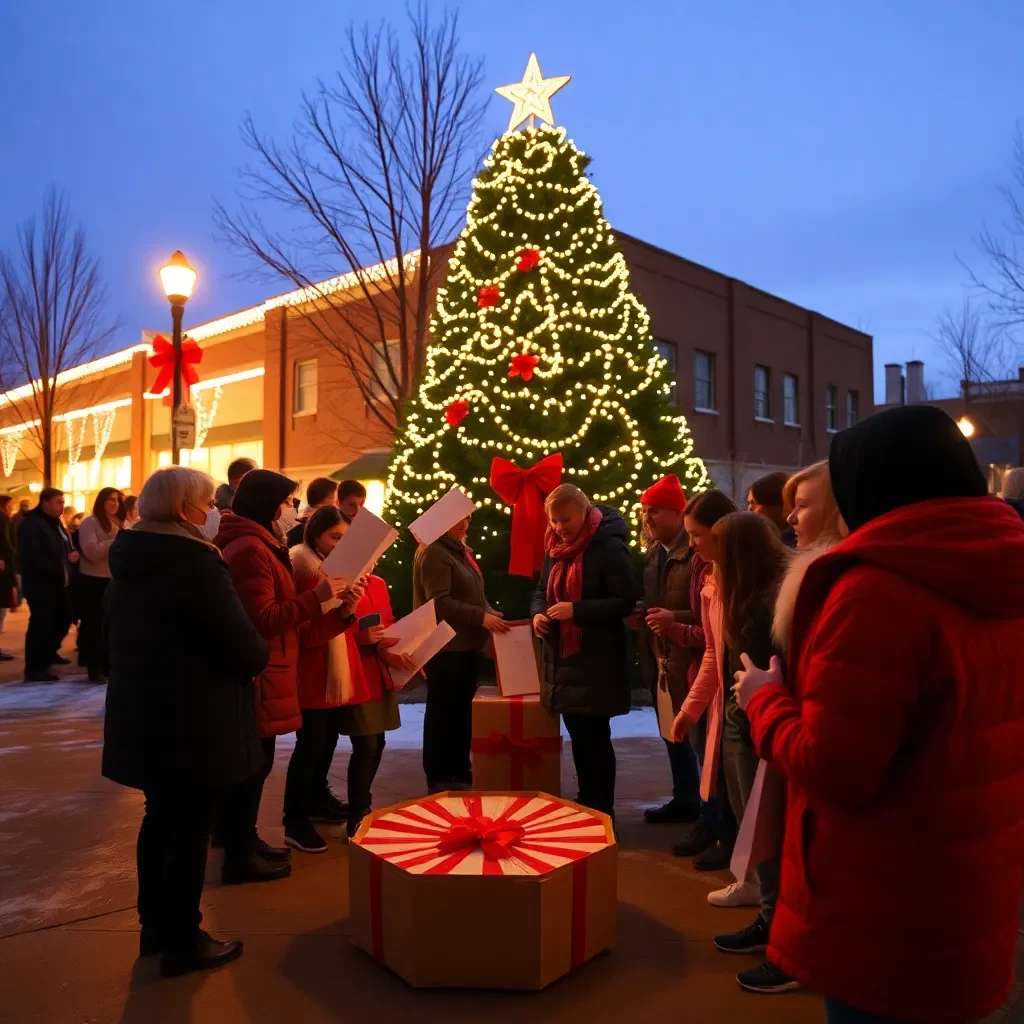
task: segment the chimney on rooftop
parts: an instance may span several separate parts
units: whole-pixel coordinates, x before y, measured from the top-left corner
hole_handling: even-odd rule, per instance
[[[890,363],[885,365],[885,405],[889,406],[896,405],[902,405],[904,401],[902,366],[897,363]]]
[[[924,363],[920,360],[912,360],[906,364],[906,404],[922,404],[925,400],[924,371]]]

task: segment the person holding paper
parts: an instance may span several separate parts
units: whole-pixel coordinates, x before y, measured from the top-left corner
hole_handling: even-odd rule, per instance
[[[423,765],[429,792],[471,788],[472,700],[477,688],[479,655],[492,632],[505,633],[509,628],[501,614],[493,609],[486,600],[483,575],[465,539],[471,522],[471,515],[457,522],[435,541],[419,548],[414,559],[413,576],[414,606],[419,607],[432,599],[435,603],[437,621],[446,621],[456,632],[444,649],[426,664],[427,702],[424,719]]]
[[[638,594],[626,541],[626,523],[617,508],[592,504],[580,488],[564,483],[548,494],[544,505],[549,520],[544,565],[530,605],[535,634],[543,638],[542,702],[549,711],[562,716],[570,736],[580,790],[578,800],[586,806],[614,816],[616,761],[610,733],[610,717],[627,714],[630,708],[630,688],[625,619],[633,611]]]
[[[809,566],[800,586],[786,671],[748,668],[736,676],[736,697],[748,715],[758,752],[788,780],[780,897],[769,941],[767,958],[825,996],[830,1024],[892,1020],[965,1022],[985,1018],[1006,1000],[1012,988],[1024,865],[1024,670],[1020,656],[1024,624],[1024,530],[1016,513],[988,490],[971,446],[947,414],[931,406],[907,406],[879,413],[833,438],[829,461],[831,482],[847,537]]]
[[[293,508],[291,497],[297,484],[282,475],[266,470],[252,470],[243,477],[234,496],[233,511],[223,513],[216,543],[221,548],[243,605],[271,647],[270,666],[256,679],[257,707],[264,757],[260,772],[237,788],[227,800],[218,834],[226,849],[222,877],[224,884],[281,879],[289,874],[288,849],[269,846],[258,837],[256,825],[264,783],[273,766],[276,736],[302,728],[297,669],[301,636],[307,643],[328,640],[352,624],[357,595],[352,594],[342,578],[325,579],[309,592],[297,593],[281,524],[284,512]],[[343,603],[326,614],[322,606],[336,597]]]
[[[408,667],[409,657],[390,653],[386,629],[394,622],[386,582],[373,574],[367,578],[356,612],[356,621],[345,633],[317,644],[318,637],[302,638],[298,668],[302,722],[289,766],[285,794],[285,843],[306,852],[321,852],[327,848],[314,823],[344,821],[350,838],[371,806],[371,789],[385,745],[384,733],[401,727],[397,696],[391,684],[390,668]],[[303,543],[290,551],[299,594],[316,587],[325,578],[319,567],[348,529],[348,522],[338,507],[326,506],[317,510],[308,522]],[[352,747],[347,776],[348,801],[343,813],[334,816],[327,778],[339,735],[349,735]],[[359,621],[367,616],[378,616],[380,624],[359,629]]]

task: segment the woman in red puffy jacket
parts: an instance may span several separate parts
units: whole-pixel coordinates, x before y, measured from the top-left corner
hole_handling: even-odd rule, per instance
[[[1024,624],[1024,523],[1006,503],[990,495],[974,454],[954,422],[935,407],[911,406],[881,413],[836,436],[830,450],[830,478],[847,537],[808,566],[795,605],[785,682],[777,671],[738,671],[736,692],[749,717],[757,750],[786,776],[788,788],[780,895],[769,938],[768,960],[826,996],[830,1024],[889,1020],[960,1023],[989,1015],[1011,991],[1024,870],[1024,668],[1020,655]]]
[[[384,733],[400,727],[397,697],[390,674],[391,668],[413,667],[408,656],[390,653],[386,648],[398,641],[387,639],[386,628],[395,622],[385,581],[373,574],[361,581],[366,585],[355,611],[356,621],[346,633],[324,643],[311,635],[301,644],[299,662],[299,696],[303,721],[289,767],[285,798],[285,843],[306,852],[324,852],[326,844],[315,827],[314,820],[326,820],[315,812],[317,796],[323,792],[339,735],[349,735],[352,747],[347,776],[348,803],[345,812],[347,833],[350,838],[371,806],[371,789],[385,745]],[[322,584],[321,564],[348,529],[348,521],[336,506],[318,508],[306,526],[303,543],[290,549],[298,591],[302,594]],[[380,623],[360,629],[359,621],[368,616],[377,616]]]
[[[348,593],[344,579],[321,579],[316,588],[301,594],[297,593],[284,536],[283,515],[295,513],[290,498],[297,485],[284,476],[267,470],[253,470],[244,477],[236,491],[232,511],[223,513],[217,538],[241,601],[271,649],[270,663],[256,681],[256,708],[265,757],[261,771],[229,794],[218,832],[226,850],[222,878],[225,884],[276,879],[289,874],[288,850],[267,845],[257,835],[256,824],[263,786],[273,766],[276,736],[300,729],[302,722],[298,696],[298,665],[300,640],[321,643],[343,631],[353,620],[354,605],[361,593]],[[322,604],[338,597],[346,602],[326,614]]]

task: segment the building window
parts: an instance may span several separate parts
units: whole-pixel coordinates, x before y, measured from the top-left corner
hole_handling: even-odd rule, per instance
[[[315,413],[317,408],[318,365],[315,359],[296,363],[295,368],[293,413],[297,415]]]
[[[846,414],[846,422],[848,428],[857,424],[859,420],[859,393],[856,391],[847,391]]]
[[[784,374],[783,379],[784,424],[790,426],[799,426],[798,383],[797,375],[790,374]]]
[[[706,411],[711,412],[716,410],[715,377],[715,358],[713,354],[697,350],[695,354],[694,371],[694,381],[695,393],[694,402],[696,411]]]
[[[756,419],[770,421],[771,417],[770,386],[770,370],[766,367],[757,364],[754,369],[754,414]]]
[[[373,372],[369,382],[369,393],[373,401],[380,401],[386,397],[391,400],[398,399],[402,369],[401,360],[401,340],[388,340],[386,344],[386,359],[384,347],[378,348],[376,342],[373,346],[372,368]]]
[[[672,404],[677,405],[677,347],[675,343],[662,340],[654,340],[654,347],[658,353],[666,362],[665,372],[670,384],[669,397]]]
[[[827,385],[825,391],[825,427],[827,432],[836,432],[837,428],[837,389],[835,385]]]

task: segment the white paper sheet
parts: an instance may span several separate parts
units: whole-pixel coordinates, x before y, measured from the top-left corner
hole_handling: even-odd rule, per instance
[[[540,684],[531,622],[511,624],[510,632],[503,634],[492,633],[500,690],[503,697],[540,694]]]
[[[669,689],[664,661],[662,657],[658,655],[658,678],[656,688],[656,709],[660,735],[663,739],[672,742],[672,728],[675,716],[671,694]]]
[[[403,689],[425,664],[436,654],[441,651],[457,633],[447,622],[443,621],[437,624],[425,640],[411,653],[415,667],[411,672],[401,669],[391,669],[391,675],[395,688],[399,690]]]
[[[401,654],[411,653],[430,636],[437,624],[434,600],[430,600],[386,629],[385,635],[390,638],[397,638],[400,643],[388,649],[393,653]]]
[[[397,532],[386,522],[364,508],[355,518],[347,531],[323,562],[321,571],[330,576],[340,576],[352,583],[371,568],[398,536]]]
[[[411,524],[409,530],[419,543],[425,545],[431,544],[461,520],[472,514],[476,508],[475,503],[459,487],[454,486]]]

